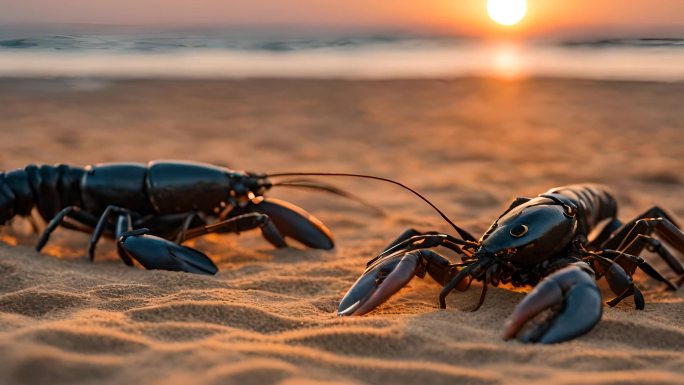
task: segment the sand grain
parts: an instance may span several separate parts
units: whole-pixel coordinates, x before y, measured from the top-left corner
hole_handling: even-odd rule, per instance
[[[480,312],[463,312],[478,300],[478,288],[449,297],[447,312],[436,309],[438,288],[433,282],[417,280],[370,316],[344,319],[334,316],[338,301],[362,271],[366,261],[407,226],[448,231],[448,227],[419,201],[389,185],[338,179],[335,183],[355,191],[388,210],[388,217],[376,217],[353,203],[316,193],[275,190],[270,195],[295,202],[321,218],[335,232],[338,247],[332,252],[308,250],[274,250],[255,234],[213,236],[191,243],[212,256],[222,271],[214,277],[128,268],[118,261],[111,244],[104,242],[95,264],[84,259],[86,236],[59,229],[43,255],[32,250],[36,238],[20,220],[1,231],[0,260],[0,382],[4,384],[308,384],[598,384],[684,384],[684,291],[671,293],[642,275],[636,276],[648,299],[646,311],[633,311],[631,300],[605,312],[602,322],[587,336],[556,346],[530,346],[500,340],[504,320],[524,294],[493,288]],[[95,90],[74,89],[68,80],[0,80],[0,170],[21,167],[30,162],[79,164],[173,158],[212,162],[254,171],[333,171],[362,172],[400,179],[425,193],[466,228],[481,233],[513,197],[538,194],[551,187],[574,182],[601,182],[615,189],[625,220],[656,202],[684,218],[684,108],[684,84],[632,83],[556,80],[499,81],[480,79],[460,79],[447,81],[311,81],[287,80],[212,81],[112,81]],[[672,275],[655,256],[645,255],[658,268]]]

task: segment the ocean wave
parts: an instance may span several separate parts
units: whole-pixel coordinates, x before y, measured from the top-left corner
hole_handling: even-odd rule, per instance
[[[377,34],[362,36],[299,37],[261,36],[247,33],[211,32],[173,33],[169,32],[147,33],[93,33],[71,34],[19,34],[5,31],[0,33],[0,51],[14,50],[35,51],[96,52],[100,51],[128,53],[165,53],[177,51],[212,50],[285,53],[328,50],[337,51],[347,51],[373,49],[453,48],[469,44],[478,44],[478,39],[472,37],[443,35]],[[671,48],[675,49],[684,48],[684,38],[666,37],[644,37],[642,38],[596,38],[580,40],[547,41],[541,43],[564,48]],[[532,41],[526,44],[540,43]]]
[[[559,45],[566,47],[587,47],[604,48],[623,47],[633,48],[664,47],[670,47],[675,48],[679,47],[684,48],[684,39],[680,38],[605,38],[603,39],[581,40],[574,40],[562,41]]]
[[[0,38],[0,49],[13,50],[95,51],[102,50],[116,52],[167,52],[177,50],[187,50],[204,49],[238,51],[289,52],[333,49],[334,50],[349,50],[391,45],[415,47],[450,46],[461,44],[466,38],[450,36],[427,36],[378,35],[355,37],[312,38],[259,38],[228,34],[224,35],[153,35],[140,36],[116,35],[55,35]]]
[[[668,81],[684,81],[684,39],[672,38],[607,39],[562,42],[545,40],[512,42],[486,41],[471,37],[453,36],[418,36],[386,33],[363,36],[300,36],[218,32],[147,32],[51,33],[0,31],[0,76],[135,77],[195,77],[218,78],[268,77],[359,78],[436,78],[460,76],[493,76],[511,78],[533,76]]]

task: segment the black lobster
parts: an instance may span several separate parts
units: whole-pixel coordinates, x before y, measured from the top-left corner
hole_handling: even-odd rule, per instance
[[[530,285],[535,287],[516,308],[508,320],[503,335],[505,339],[516,338],[524,342],[555,343],[575,338],[591,330],[600,320],[602,313],[602,299],[595,281],[604,276],[616,296],[607,305],[614,306],[626,297],[633,296],[636,308],[644,309],[644,297],[631,278],[638,267],[653,278],[664,283],[673,291],[678,288],[638,255],[645,249],[657,253],[677,275],[684,276],[684,267],[654,235],[684,253],[684,234],[673,217],[660,207],[653,207],[624,224],[617,217],[617,202],[604,186],[587,184],[554,188],[534,198],[517,198],[478,241],[471,234],[457,226],[432,204],[419,194],[453,226],[460,237],[436,232],[421,232],[411,229],[402,234],[379,255],[368,262],[366,269],[340,302],[338,314],[342,316],[362,315],[376,308],[409,282],[415,276],[422,278],[427,274],[444,287],[439,296],[440,308],[446,308],[446,297],[453,289],[466,290],[474,280],[482,282],[482,293],[475,311],[483,304],[488,285],[510,284],[517,287]],[[450,249],[461,255],[461,262],[453,263],[430,249],[439,246]]]
[[[284,237],[290,237],[309,247],[319,249],[332,249],[334,245],[332,234],[325,225],[302,209],[288,202],[264,197],[264,193],[274,186],[282,186],[323,190],[365,203],[354,195],[321,182],[304,179],[287,180],[272,184],[268,175],[231,170],[227,168],[200,163],[181,161],[153,161],[148,164],[136,163],[106,163],[86,167],[34,165],[0,174],[0,225],[4,225],[15,216],[30,217],[34,206],[48,223],[36,247],[39,251],[44,247],[53,231],[59,226],[92,234],[88,254],[93,261],[97,242],[103,234],[116,240],[119,257],[128,265],[133,265],[133,258],[146,268],[213,274],[217,273],[217,267],[206,255],[198,250],[180,245],[183,241],[210,233],[235,233],[260,228],[265,239],[276,247],[287,247]]]

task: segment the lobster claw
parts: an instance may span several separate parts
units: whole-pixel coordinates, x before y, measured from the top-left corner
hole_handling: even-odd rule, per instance
[[[340,302],[338,309],[338,316],[364,315],[384,302],[408,283],[416,274],[419,264],[419,257],[414,253],[401,252],[384,257],[370,265],[363,274],[352,286]]]
[[[275,199],[259,197],[252,200],[251,210],[267,215],[271,220],[277,229],[284,235],[292,238],[311,248],[328,250],[334,248],[334,242],[331,231],[319,220],[308,213],[303,209],[291,203]]]
[[[195,249],[180,245],[156,236],[147,235],[148,229],[141,229],[125,233],[118,239],[117,244],[120,253],[125,261],[131,258],[136,260],[147,269],[157,269],[173,271],[181,271],[199,274],[207,274],[211,275],[215,274],[218,270],[214,263],[203,253]]]
[[[600,320],[602,313],[602,304],[600,292],[592,276],[593,274],[585,264],[581,263],[572,265],[562,269],[547,277],[532,290],[516,308],[505,324],[504,339],[511,339],[515,337],[523,342],[556,343],[566,341],[584,334],[591,330]],[[540,321],[529,322],[546,310],[550,312],[549,316],[544,318]]]

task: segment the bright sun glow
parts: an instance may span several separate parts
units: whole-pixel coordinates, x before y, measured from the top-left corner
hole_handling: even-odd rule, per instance
[[[527,11],[527,0],[488,0],[487,5],[487,10],[491,19],[500,24],[510,26],[518,23],[523,19]]]

